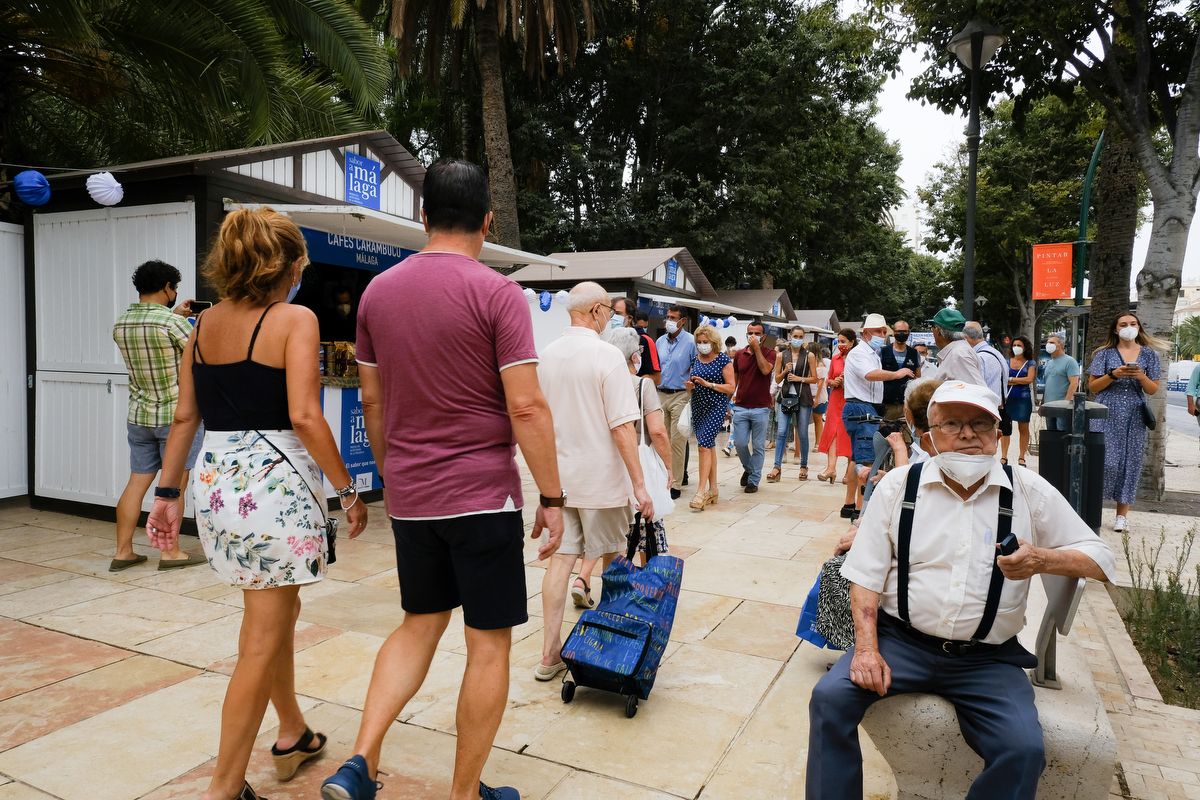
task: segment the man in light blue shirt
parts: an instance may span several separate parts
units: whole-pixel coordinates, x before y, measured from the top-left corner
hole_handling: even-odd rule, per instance
[[[690,378],[695,352],[693,335],[685,330],[686,322],[683,308],[679,306],[670,306],[667,312],[665,326],[668,332],[659,337],[656,343],[661,367],[661,379],[658,390],[666,427],[671,440],[671,472],[673,481],[671,489],[672,498],[678,498],[681,494],[681,482],[685,475],[685,450],[688,439],[677,430],[677,423],[684,409],[689,404],[689,396],[684,383]]]
[[[1197,418],[1198,423],[1200,423],[1200,365],[1195,365],[1191,373],[1186,390],[1187,412]]]
[[[1051,335],[1047,340],[1045,348],[1052,358],[1043,366],[1045,381],[1043,402],[1048,402],[1073,399],[1079,385],[1081,370],[1077,360],[1066,354],[1063,339],[1057,335]],[[1066,419],[1047,418],[1046,427],[1050,430],[1066,430]]]

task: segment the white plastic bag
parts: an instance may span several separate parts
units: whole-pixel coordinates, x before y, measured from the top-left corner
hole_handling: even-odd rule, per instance
[[[671,496],[668,481],[668,471],[655,449],[651,445],[639,443],[638,452],[645,483],[653,505],[655,519],[661,519],[674,511],[674,501]]]
[[[692,437],[693,433],[691,405],[689,401],[685,406],[676,424],[677,431],[686,438]]]

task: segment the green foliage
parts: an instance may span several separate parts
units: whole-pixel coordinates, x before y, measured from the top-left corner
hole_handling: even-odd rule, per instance
[[[1195,356],[1200,354],[1200,316],[1189,318],[1175,328],[1172,333],[1172,339],[1175,344],[1178,358],[1185,359],[1191,359]]]
[[[136,160],[162,155],[282,141],[363,128],[387,87],[385,56],[370,29],[351,6],[339,0],[62,0],[53,4],[20,0],[0,7],[0,157],[7,161],[78,166]]]
[[[1124,553],[1131,573],[1132,588],[1123,593],[1120,610],[1132,638],[1166,703],[1200,709],[1200,565],[1188,571],[1187,564],[1196,538],[1196,530],[1192,529],[1185,535],[1172,560],[1160,571],[1159,564],[1165,544],[1165,531],[1161,533],[1157,544],[1152,547],[1143,542],[1140,552],[1132,553],[1128,532],[1122,536]]]
[[[1028,316],[1032,307],[1028,255],[1032,244],[1074,241],[1077,237],[1083,177],[1102,123],[1094,109],[1086,101],[1066,102],[1053,96],[1035,101],[1027,111],[1023,129],[1014,120],[1015,103],[1010,100],[996,105],[993,118],[984,122],[978,165],[976,243],[976,292],[989,300],[979,312],[995,331],[1020,332],[1023,302]],[[966,155],[964,144],[956,158],[938,164],[931,180],[918,194],[929,210],[927,247],[935,252],[959,253],[965,229]],[[956,267],[955,286],[961,277],[961,264]]]

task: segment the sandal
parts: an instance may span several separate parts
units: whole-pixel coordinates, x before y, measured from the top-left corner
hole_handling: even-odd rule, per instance
[[[780,481],[781,477],[781,470],[779,467],[775,467],[767,476],[766,479],[768,483],[775,483]]]
[[[267,798],[257,794],[249,784],[248,782],[245,782],[242,790],[233,800],[267,800]]]
[[[271,750],[278,781],[284,782],[289,781],[296,773],[302,764],[321,755],[327,742],[327,737],[323,734],[314,732],[307,727],[305,732],[292,747],[282,750],[273,744]],[[317,743],[316,749],[311,749],[315,739]]]
[[[583,609],[590,609],[594,607],[594,602],[590,596],[590,586],[584,581],[582,577],[576,577],[572,583],[570,592],[573,603],[576,608]]]
[[[1023,467],[1027,466],[1024,458],[1019,458],[1018,461],[1018,465],[1022,466]]]
[[[1006,457],[1001,457],[1000,461],[1002,465],[1007,465],[1008,461]]]
[[[698,492],[692,499],[689,504],[689,507],[694,510],[702,510],[707,503],[707,498],[705,494]]]
[[[799,480],[804,481],[808,480],[808,468],[805,466],[801,466],[799,472]]]
[[[715,505],[718,500],[718,493],[712,492],[707,494],[705,501],[705,505]]]

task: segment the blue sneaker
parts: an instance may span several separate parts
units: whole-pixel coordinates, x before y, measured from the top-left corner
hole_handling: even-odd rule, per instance
[[[520,800],[520,794],[515,788],[509,787],[489,787],[481,782],[480,785],[480,796],[481,800]]]
[[[344,763],[334,775],[326,779],[321,788],[321,800],[374,800],[380,784],[371,778],[365,758],[360,755],[355,755]]]

